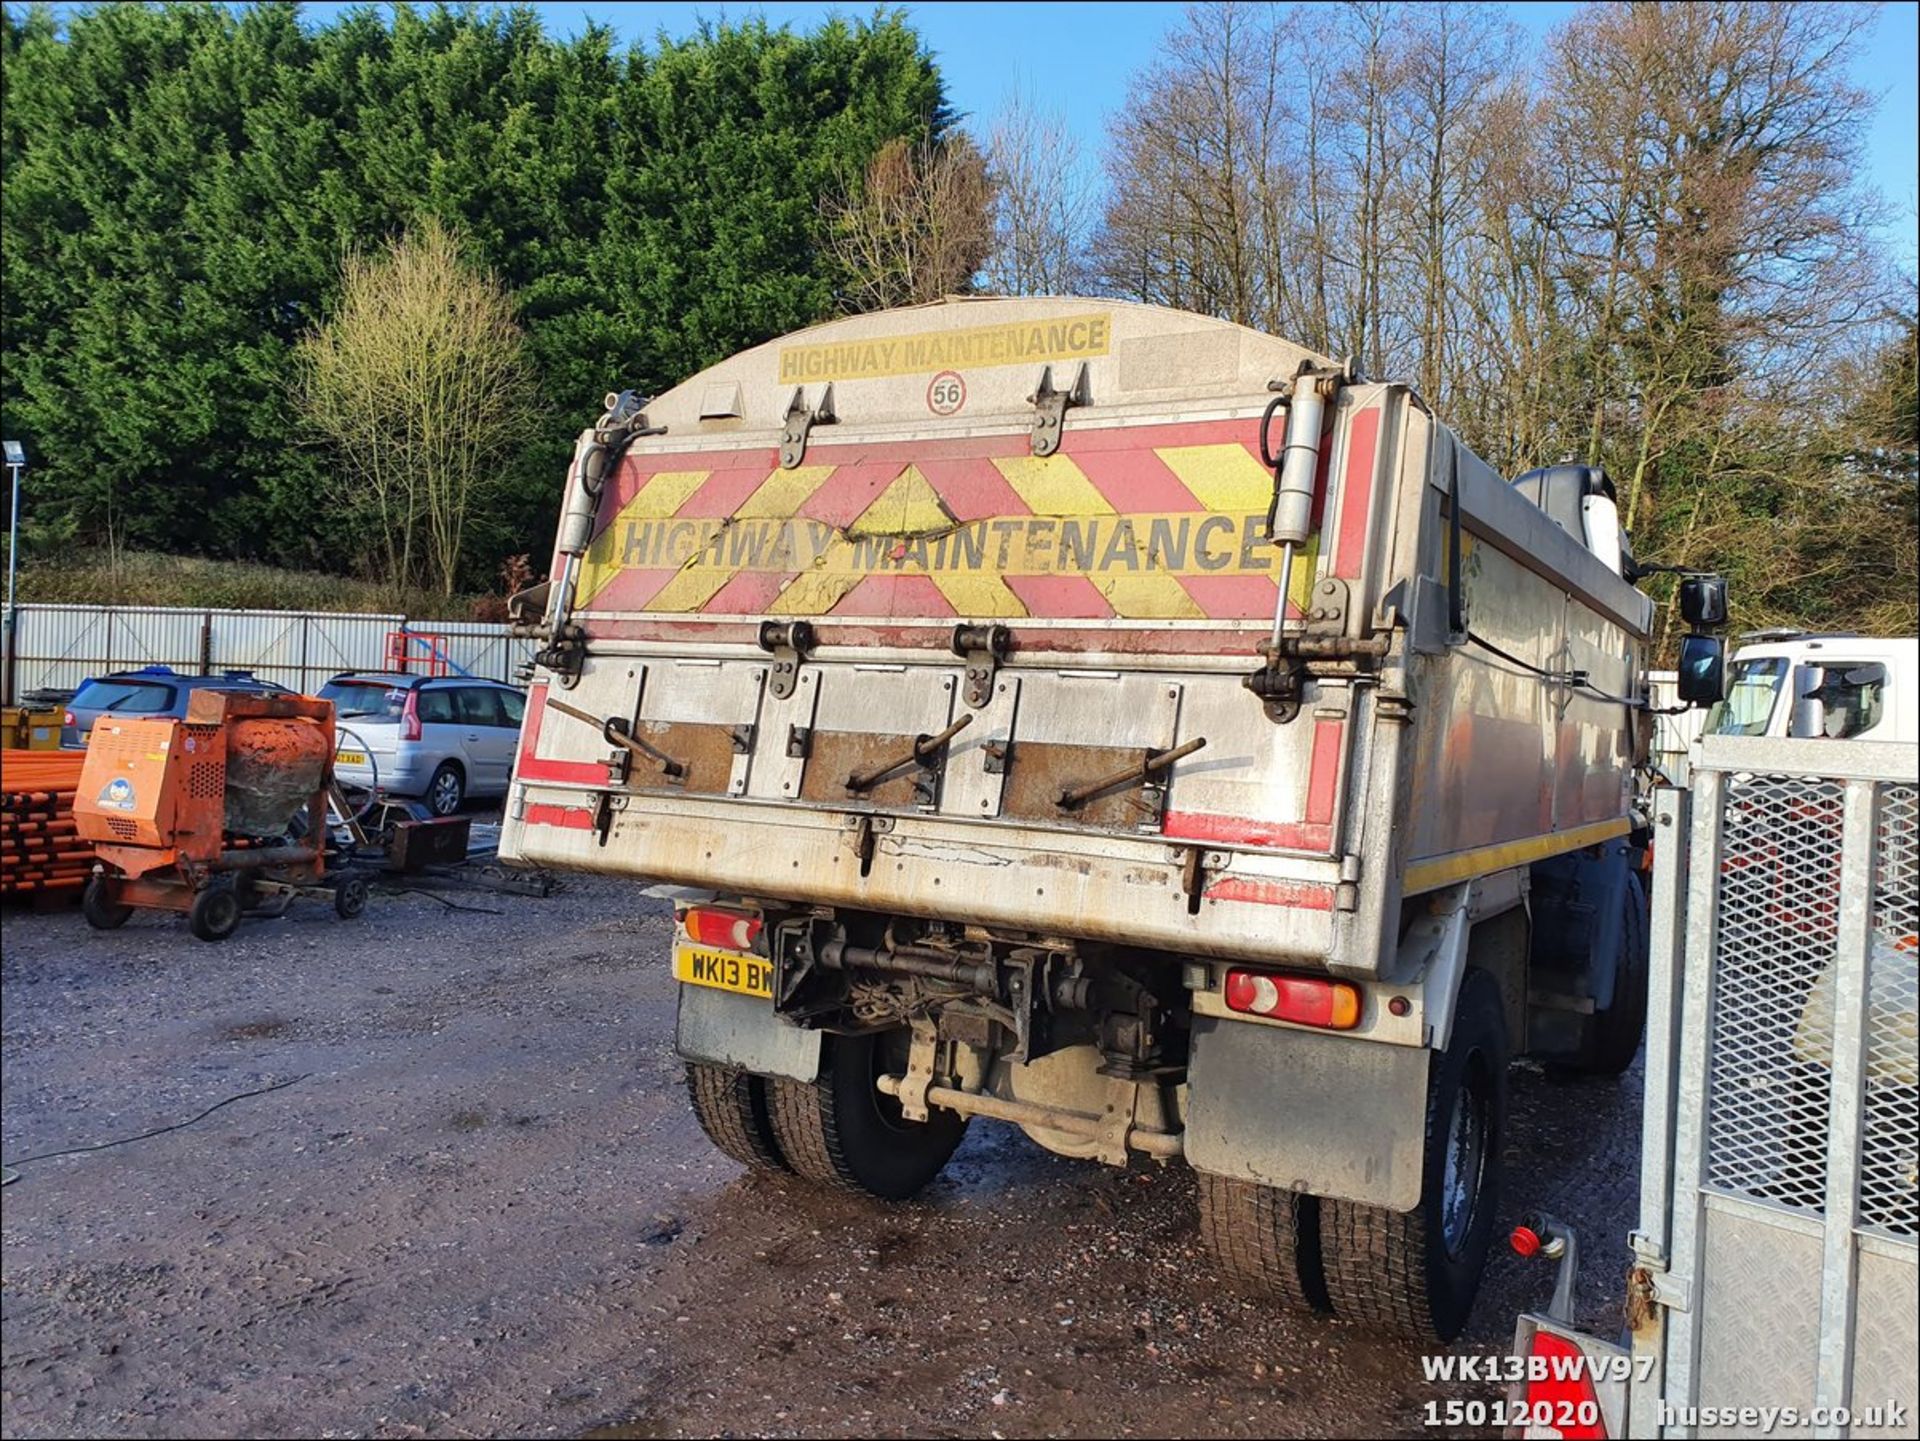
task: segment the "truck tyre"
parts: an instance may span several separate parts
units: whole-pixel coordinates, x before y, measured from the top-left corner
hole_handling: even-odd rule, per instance
[[[1321,1245],[1328,1293],[1335,1312],[1343,1318],[1431,1342],[1450,1342],[1464,1327],[1479,1285],[1498,1206],[1507,1094],[1508,1046],[1500,988],[1489,974],[1470,968],[1463,979],[1448,1048],[1433,1057],[1429,1085],[1421,1203],[1407,1213],[1326,1197],[1320,1204]]]
[[[750,1073],[716,1065],[688,1062],[686,1066],[687,1087],[696,1119],[712,1144],[727,1156],[752,1170],[767,1172],[788,1171],[774,1134],[768,1106],[768,1081]]]
[[[875,1083],[882,1072],[905,1070],[905,1031],[891,1033],[825,1037],[822,1077],[812,1084],[779,1077],[768,1082],[773,1130],[783,1157],[798,1175],[817,1184],[897,1201],[917,1193],[940,1172],[964,1135],[967,1118],[935,1108],[925,1124],[906,1120],[897,1100],[882,1094]]]
[[[1318,1197],[1239,1179],[1198,1172],[1197,1185],[1201,1234],[1222,1270],[1297,1310],[1325,1311],[1330,1309],[1321,1255]]]

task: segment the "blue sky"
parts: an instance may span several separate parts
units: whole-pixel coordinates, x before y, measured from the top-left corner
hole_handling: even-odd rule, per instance
[[[1098,155],[1108,115],[1124,104],[1129,78],[1154,58],[1161,36],[1178,21],[1183,6],[1169,3],[967,3],[904,3],[939,63],[953,104],[961,113],[985,119],[999,108],[1014,77],[1064,115],[1086,155]],[[1854,81],[1880,100],[1867,139],[1866,174],[1892,208],[1885,235],[1895,253],[1912,265],[1920,248],[1915,216],[1920,158],[1920,5],[1898,0],[1880,8],[1854,67]],[[803,30],[832,14],[864,16],[874,8],[865,4],[793,3],[631,3],[591,0],[537,5],[556,34],[574,34],[590,18],[610,24],[623,39],[651,40],[659,30],[678,37],[694,30],[702,18],[738,20],[756,15]],[[1542,39],[1578,7],[1553,0],[1535,0],[1506,7],[1512,19],[1533,37]],[[337,4],[310,4],[306,12],[320,19],[344,6]]]

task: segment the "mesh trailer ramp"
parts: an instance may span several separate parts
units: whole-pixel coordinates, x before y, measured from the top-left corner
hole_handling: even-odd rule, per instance
[[[1524,1355],[1583,1353],[1612,1380],[1594,1387],[1533,1386],[1527,1414],[1574,1424],[1565,1434],[1677,1437],[1753,1434],[1771,1418],[1773,1435],[1912,1436],[1920,1425],[1920,1295],[1916,1014],[1917,755],[1914,744],[1707,737],[1698,745],[1689,788],[1659,791],[1640,1213],[1628,1290],[1629,1350],[1574,1332],[1564,1294],[1547,1315],[1522,1318],[1515,1349]],[[1515,1246],[1529,1254],[1537,1238],[1521,1232]]]

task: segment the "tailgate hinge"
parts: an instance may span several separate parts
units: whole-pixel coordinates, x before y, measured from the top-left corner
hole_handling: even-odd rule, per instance
[[[761,624],[757,638],[759,646],[774,657],[768,678],[768,691],[773,698],[783,700],[791,697],[797,685],[800,666],[815,646],[815,633],[811,623],[804,621],[781,622],[767,621]]]
[[[1004,660],[1011,641],[1011,631],[1004,625],[961,625],[955,626],[950,648],[965,661],[965,701],[969,706],[984,707],[989,703],[995,674]]]
[[[838,420],[834,405],[834,387],[829,381],[817,407],[811,410],[806,407],[804,386],[796,388],[784,419],[780,451],[780,466],[786,469],[797,468],[804,460],[811,428],[817,425],[832,425]]]
[[[1066,409],[1091,405],[1090,375],[1087,363],[1082,361],[1075,382],[1069,390],[1055,390],[1053,383],[1051,364],[1045,367],[1037,389],[1028,399],[1035,409],[1031,432],[1031,453],[1037,457],[1051,456],[1059,449],[1064,433],[1064,418]]]
[[[579,623],[567,622],[559,627],[555,636],[548,644],[537,651],[534,657],[535,664],[549,671],[564,689],[570,689],[577,685],[582,673],[587,647],[587,634]]]
[[[1353,912],[1358,910],[1359,884],[1362,877],[1362,858],[1359,854],[1348,853],[1341,858],[1339,880],[1335,893],[1335,910],[1343,912]]]

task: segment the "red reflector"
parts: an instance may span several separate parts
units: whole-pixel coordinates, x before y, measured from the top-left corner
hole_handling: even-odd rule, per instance
[[[742,951],[751,950],[762,929],[762,920],[758,917],[709,908],[690,908],[683,915],[683,926],[689,938],[698,944]]]
[[[1535,1330],[1530,1353],[1539,1360],[1530,1369],[1526,1398],[1529,1414],[1547,1416],[1558,1435],[1570,1441],[1605,1441],[1607,1434],[1590,1364],[1577,1344],[1544,1330]],[[1544,1370],[1544,1379],[1535,1375],[1535,1370]]]
[[[1227,975],[1224,995],[1228,1007],[1234,1011],[1325,1028],[1349,1029],[1358,1023],[1360,1008],[1359,990],[1349,983],[1318,978],[1290,976],[1232,969]]]
[[[1522,1225],[1514,1228],[1509,1237],[1510,1248],[1518,1255],[1524,1258],[1530,1258],[1538,1254],[1542,1245],[1542,1239],[1532,1228]]]

